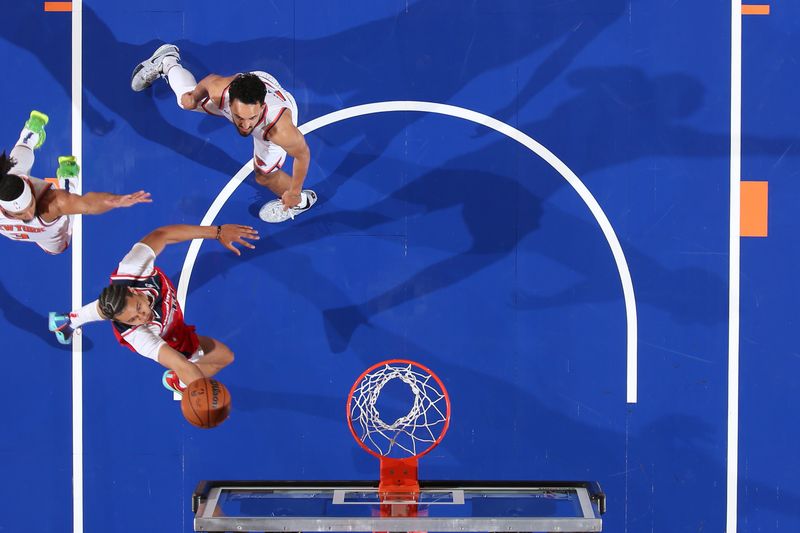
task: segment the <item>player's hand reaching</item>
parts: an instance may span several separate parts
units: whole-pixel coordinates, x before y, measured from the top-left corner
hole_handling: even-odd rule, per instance
[[[294,191],[290,189],[282,193],[281,200],[283,204],[283,209],[287,210],[298,205],[301,200],[301,195],[299,191]]]
[[[108,207],[112,208],[129,207],[141,203],[152,203],[152,201],[150,193],[141,190],[134,193],[125,195],[111,195],[105,201]]]
[[[181,95],[180,101],[182,109],[189,110],[194,110],[198,105],[198,100],[195,96],[194,91],[190,91]]]
[[[253,249],[256,247],[247,240],[259,240],[258,232],[253,227],[234,224],[225,224],[218,227],[217,234],[217,238],[223,246],[235,253],[237,255],[241,255],[241,251],[232,244],[236,243],[247,248]]]

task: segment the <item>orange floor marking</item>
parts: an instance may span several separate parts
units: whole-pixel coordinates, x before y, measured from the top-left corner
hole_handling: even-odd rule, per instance
[[[740,189],[741,195],[741,204],[740,235],[743,237],[766,237],[768,232],[768,182],[764,181],[742,181]]]
[[[770,5],[754,5],[742,4],[742,15],[770,15]]]
[[[72,2],[58,2],[54,1],[50,2],[46,1],[44,4],[44,10],[47,12],[72,12]]]

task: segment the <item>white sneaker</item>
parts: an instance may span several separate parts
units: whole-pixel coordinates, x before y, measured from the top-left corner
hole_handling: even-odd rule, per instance
[[[271,223],[279,223],[291,218],[292,219],[311,208],[317,202],[317,196],[315,192],[311,190],[303,190],[307,198],[307,205],[302,208],[296,207],[285,209],[281,199],[276,199],[266,203],[259,211],[259,216],[261,220]]]
[[[133,71],[131,79],[131,87],[134,91],[138,92],[150,87],[155,80],[159,77],[165,75],[162,69],[163,60],[167,57],[173,56],[178,61],[180,61],[179,50],[177,46],[170,44],[164,44],[157,49],[148,59],[138,64]]]

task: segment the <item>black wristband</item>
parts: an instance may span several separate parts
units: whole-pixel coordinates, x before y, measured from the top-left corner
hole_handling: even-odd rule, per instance
[[[222,225],[218,225],[217,227],[216,240],[219,240],[221,235],[222,227]]]

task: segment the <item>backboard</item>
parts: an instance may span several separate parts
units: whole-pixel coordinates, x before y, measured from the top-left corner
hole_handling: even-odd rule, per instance
[[[248,532],[349,531],[526,532],[571,532],[602,531],[601,515],[605,510],[605,496],[596,482],[507,481],[497,482],[469,481],[420,481],[420,491],[411,500],[393,499],[390,504],[380,499],[377,482],[351,481],[204,481],[199,483],[193,495],[194,530],[198,532]],[[387,513],[387,506],[399,511]]]

